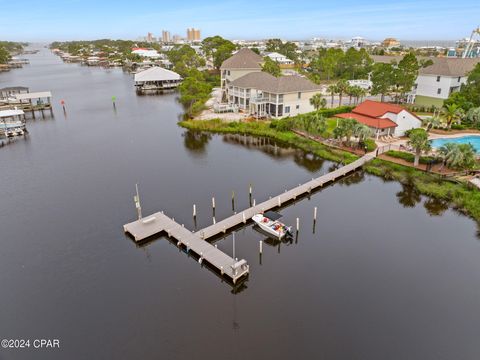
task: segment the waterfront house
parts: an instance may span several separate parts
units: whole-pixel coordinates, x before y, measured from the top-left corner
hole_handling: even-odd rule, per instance
[[[259,73],[262,69],[262,65],[264,61],[262,57],[253,51],[247,48],[242,48],[223,62],[220,68],[221,74],[221,83],[222,101],[226,102],[228,98],[228,90],[230,82],[250,73]]]
[[[292,116],[313,111],[314,107],[309,103],[312,96],[320,92],[320,86],[303,77],[296,75],[275,77],[265,72],[251,72],[232,81],[228,82],[227,100],[228,104],[256,117],[279,118],[287,116]]]
[[[406,131],[412,129],[421,127],[421,120],[414,114],[399,105],[374,101],[366,100],[348,113],[337,114],[336,117],[341,118],[352,118],[363,124],[369,126],[374,132],[377,139],[381,136],[404,136]]]
[[[165,69],[160,67],[152,67],[148,69],[137,73],[134,77],[135,84],[137,91],[152,90],[163,90],[174,89],[181,83],[182,79],[180,75],[170,70]]]

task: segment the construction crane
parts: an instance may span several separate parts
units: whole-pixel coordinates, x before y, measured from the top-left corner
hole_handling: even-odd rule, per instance
[[[480,26],[478,27],[472,31],[470,38],[464,50],[462,58],[465,58],[469,56],[469,54],[473,49],[475,42],[474,40],[473,42],[474,35],[476,34],[480,35]]]

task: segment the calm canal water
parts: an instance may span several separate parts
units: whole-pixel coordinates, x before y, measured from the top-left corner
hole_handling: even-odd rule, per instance
[[[236,255],[249,261],[252,273],[242,289],[234,295],[232,288],[163,238],[139,248],[123,234],[122,225],[134,219],[133,188],[138,181],[145,215],[162,209],[192,230],[192,204],[197,203],[199,227],[211,224],[211,196],[216,196],[217,220],[231,214],[231,190],[237,193],[237,210],[248,206],[248,183],[254,185],[254,196],[258,202],[329,170],[332,164],[295,150],[272,146],[245,146],[236,138],[188,133],[176,124],[182,111],[174,94],[159,96],[136,96],[131,76],[118,69],[110,70],[64,63],[45,49],[30,57],[31,65],[0,75],[0,86],[29,86],[32,91],[52,90],[54,97],[54,118],[28,120],[29,136],[0,149],[0,239],[0,338],[60,338],[60,350],[0,350],[0,359],[380,359],[479,359],[478,331],[480,324],[480,245],[474,221],[395,182],[385,182],[374,176],[356,174],[283,210],[284,222],[293,225],[298,216],[302,227],[297,242],[265,245],[260,265],[257,243],[265,237],[250,226],[236,232]],[[216,242],[227,253],[232,254],[232,235]],[[318,220],[313,234],[313,207],[318,206]],[[68,110],[65,117],[59,103],[63,99]],[[112,107],[111,96],[117,96],[116,112]]]

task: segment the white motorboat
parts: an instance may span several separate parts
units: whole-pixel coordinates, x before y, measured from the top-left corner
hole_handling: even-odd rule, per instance
[[[287,226],[278,220],[281,216],[280,214],[270,211],[269,212],[256,214],[251,218],[263,231],[280,239],[284,237],[292,234],[291,227]]]

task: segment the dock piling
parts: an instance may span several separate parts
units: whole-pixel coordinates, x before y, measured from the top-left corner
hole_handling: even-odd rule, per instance
[[[263,240],[260,240],[259,243],[259,250],[260,256],[263,252]]]
[[[299,232],[299,219],[297,216],[296,221],[296,231]]]

